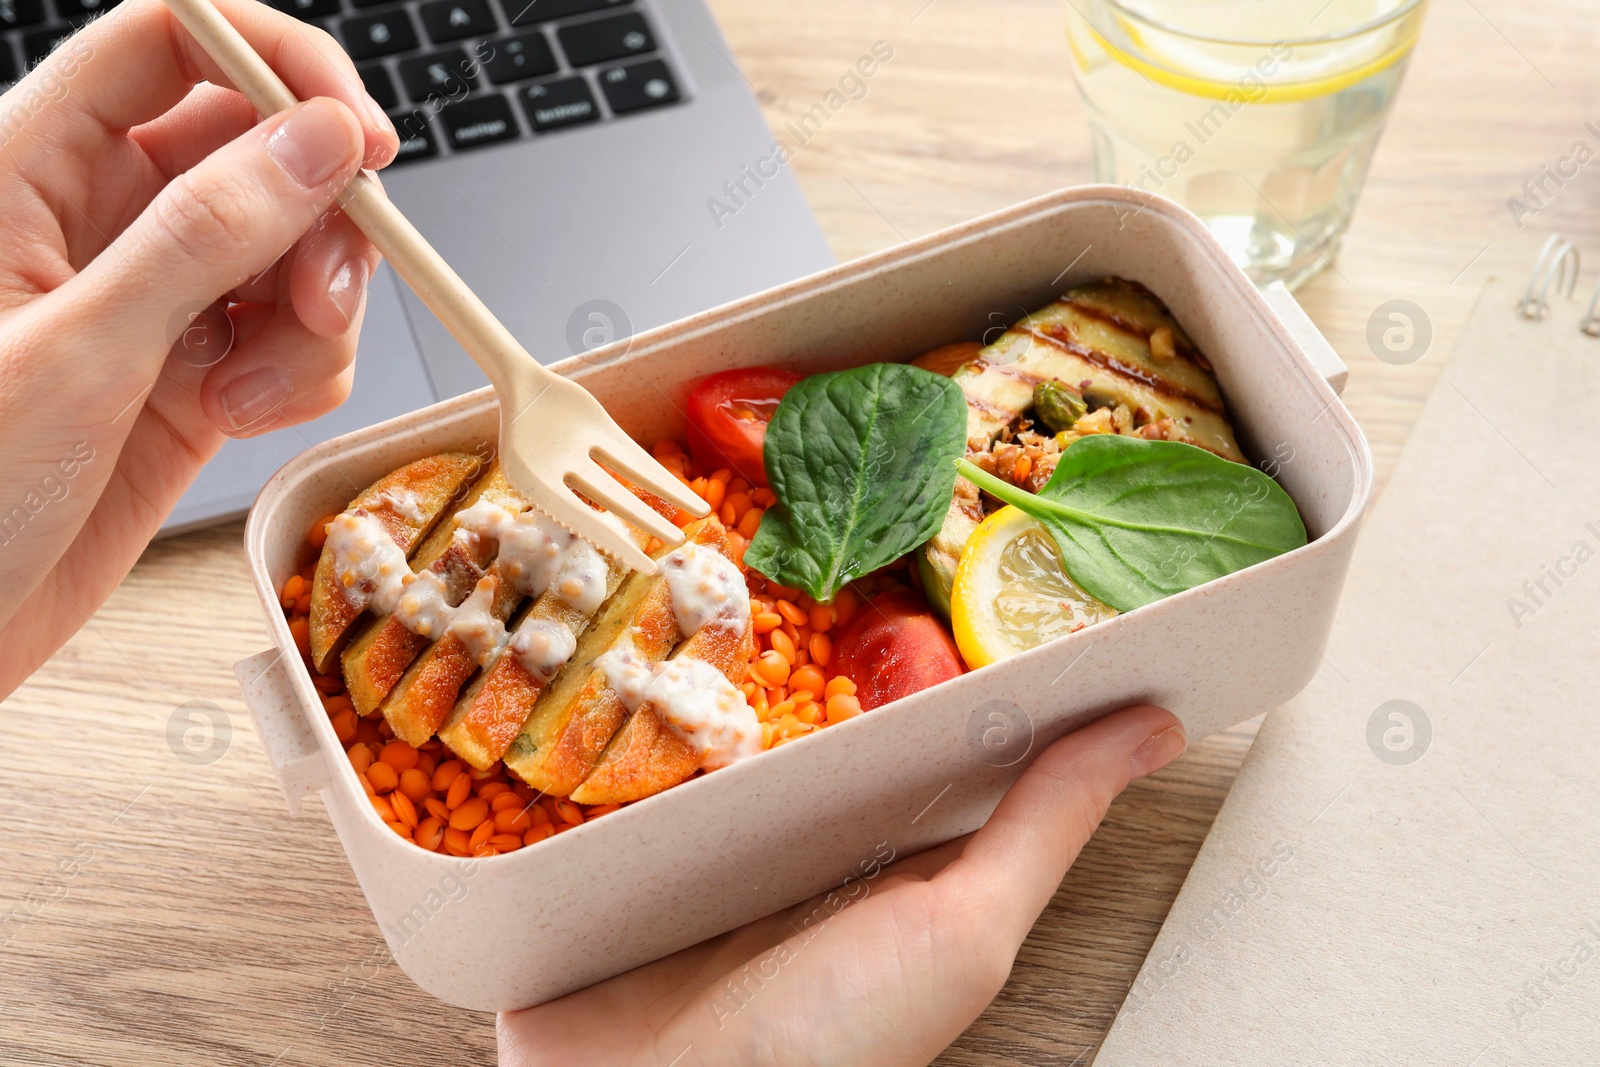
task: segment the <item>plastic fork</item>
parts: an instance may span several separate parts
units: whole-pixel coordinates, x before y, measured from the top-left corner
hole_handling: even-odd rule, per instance
[[[698,517],[710,508],[620,428],[587,389],[543,367],[521,345],[385,195],[373,172],[362,170],[340,196],[338,204],[486,373],[498,397],[501,413],[499,460],[508,478],[529,503],[607,554],[646,574],[656,573],[655,563],[612,516],[617,516],[671,546],[683,542],[682,532],[627,490],[600,463],[647,491]],[[262,116],[271,116],[298,103],[292,92],[210,0],[164,0],[169,9]],[[611,513],[607,515],[583,503],[575,489]]]

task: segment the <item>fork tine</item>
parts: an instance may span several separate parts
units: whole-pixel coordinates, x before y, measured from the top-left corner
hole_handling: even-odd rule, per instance
[[[624,433],[618,432],[604,443],[596,445],[592,450],[609,466],[632,483],[688,512],[698,518],[710,513],[710,506],[695,494],[639,444]]]
[[[657,565],[632,539],[619,523],[589,506],[575,496],[569,486],[558,489],[552,487],[530,500],[539,510],[554,518],[584,540],[619,562],[648,575],[656,573]]]
[[[635,496],[592,461],[589,465],[593,473],[580,468],[570,476],[580,491],[617,517],[671,545],[677,545],[684,540],[682,531]]]

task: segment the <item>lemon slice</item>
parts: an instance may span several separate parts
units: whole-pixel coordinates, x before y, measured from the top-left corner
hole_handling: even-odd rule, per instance
[[[962,656],[972,669],[1004,659],[1117,614],[1114,609],[1098,601],[1075,584],[1064,570],[1056,544],[1046,529],[1015,507],[1006,506],[985,519],[964,546],[955,576],[951,599],[952,629]]]
[[[1423,4],[1407,12],[1397,12],[1393,25],[1377,31],[1299,42],[1269,78],[1258,75],[1247,84],[1242,78],[1258,60],[1277,56],[1277,47],[1237,44],[1178,31],[1150,30],[1131,18],[1120,17],[1104,32],[1081,15],[1068,19],[1069,46],[1080,70],[1098,69],[1106,58],[1122,64],[1156,83],[1202,98],[1257,103],[1290,103],[1336,94],[1406,59],[1421,33]]]

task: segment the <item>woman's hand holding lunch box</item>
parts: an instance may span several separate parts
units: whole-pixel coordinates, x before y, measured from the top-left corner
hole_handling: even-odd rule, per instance
[[[1145,705],[1110,714],[1047,748],[1012,787],[983,828],[968,837],[884,866],[870,869],[844,888],[540,1007],[501,1015],[499,1029],[502,1067],[541,1067],[581,1063],[647,1067],[669,1064],[871,1064],[877,1067],[926,1064],[965,1029],[1001,990],[1023,942],[1110,804],[1128,783],[1162,768],[1185,750],[1184,730],[1169,712]]]

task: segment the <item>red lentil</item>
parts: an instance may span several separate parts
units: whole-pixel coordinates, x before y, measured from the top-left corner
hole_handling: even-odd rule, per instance
[[[437,851],[443,839],[444,826],[438,818],[430,816],[421,822],[413,834],[413,839],[416,844],[429,851]]]
[[[451,828],[466,831],[473,830],[485,821],[489,811],[487,803],[479,799],[475,798],[465,801],[452,809],[449,821]]]
[[[432,789],[437,792],[443,792],[449,789],[456,777],[464,771],[466,765],[459,760],[451,759],[439,765],[432,775],[431,782]]]
[[[465,774],[459,774],[452,782],[447,792],[445,802],[447,806],[453,811],[467,801],[471,791],[471,777]]]
[[[397,774],[415,767],[418,759],[418,751],[404,741],[394,740],[388,743],[378,758],[392,768]]]
[[[414,803],[420,803],[431,797],[432,790],[428,775],[416,767],[406,770],[401,773],[398,785],[398,790]]]
[[[781,599],[776,602],[775,609],[787,621],[795,626],[799,626],[807,623],[809,619],[809,614],[787,599]]]
[[[341,743],[348,743],[354,740],[356,736],[358,723],[358,717],[352,708],[342,708],[333,712],[330,717],[336,735]]]
[[[398,821],[410,828],[416,827],[419,821],[418,813],[413,803],[403,792],[395,791],[389,795],[388,799],[392,809],[395,813]]]
[[[863,713],[857,696],[841,692],[828,697],[826,704],[826,711],[827,721],[831,724],[843,721]]]
[[[524,833],[533,826],[533,820],[525,808],[506,808],[494,813],[494,821],[497,831],[504,833]]]
[[[373,757],[371,750],[359,742],[350,746],[347,752],[347,756],[354,770],[359,774],[363,774],[372,765]]]
[[[395,789],[399,781],[398,775],[388,763],[376,762],[367,770],[367,776],[377,793],[382,794],[387,793]]]

